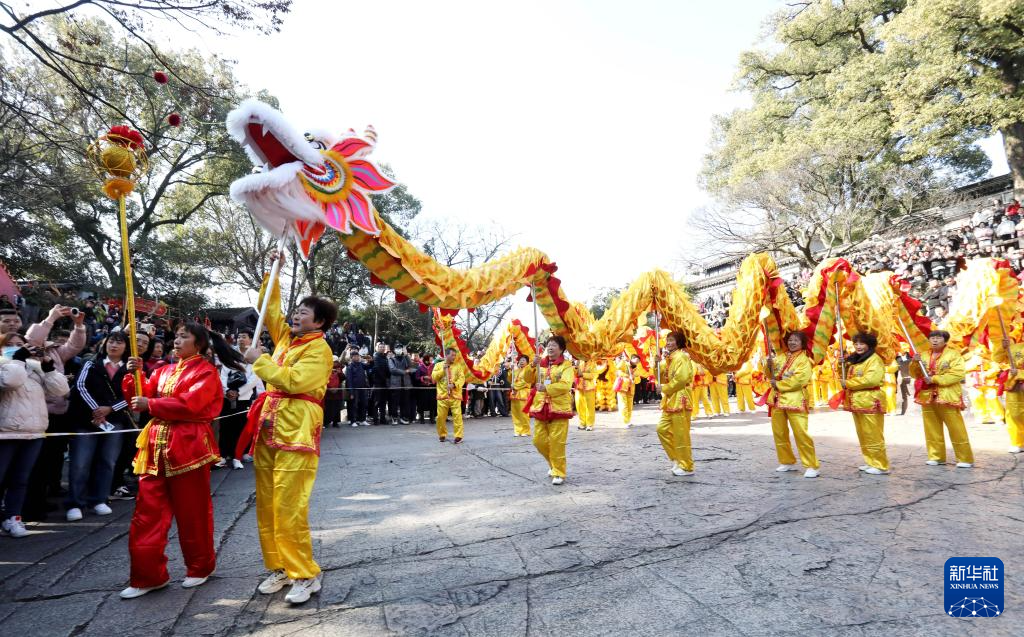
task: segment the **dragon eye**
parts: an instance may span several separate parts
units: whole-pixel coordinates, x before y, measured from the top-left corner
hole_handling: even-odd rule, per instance
[[[327,149],[326,145],[321,141],[317,139],[309,133],[305,133],[304,136],[306,140],[314,149],[322,151]]]

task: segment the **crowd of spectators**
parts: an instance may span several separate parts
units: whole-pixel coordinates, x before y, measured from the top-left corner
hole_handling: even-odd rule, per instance
[[[325,415],[325,425],[332,426],[406,425],[416,423],[433,423],[437,414],[436,388],[431,376],[434,366],[444,359],[435,352],[420,352],[397,343],[393,346],[379,340],[371,354],[363,342],[349,340],[347,349],[335,357],[334,369],[328,384],[328,398]],[[511,387],[509,375],[512,361],[502,361],[498,369],[487,381],[466,384],[462,403],[467,417],[509,416],[509,404],[507,392]],[[480,361],[477,353],[474,362]]]
[[[958,227],[932,230],[891,238],[873,238],[845,257],[859,273],[891,272],[908,283],[907,292],[925,304],[927,316],[936,322],[946,316],[956,289],[956,276],[971,259],[986,257],[1006,259],[1017,273],[1024,271],[1024,217],[1018,200],[1014,199],[1005,205],[997,198],[980,207]],[[698,309],[712,327],[722,327],[725,323],[732,296],[732,290],[722,290],[709,293],[698,299]],[[811,275],[811,270],[804,269],[785,279],[787,292],[796,307],[803,305],[801,293]]]
[[[45,319],[24,329],[19,303],[9,303],[0,308],[0,495],[4,533],[17,538],[28,533],[24,520],[40,520],[61,509],[67,522],[76,522],[88,515],[103,516],[111,514],[110,500],[133,500],[137,483],[130,464],[135,452],[135,430],[146,423],[128,407],[121,386],[130,349],[118,310],[90,298],[76,305],[55,305]],[[430,374],[441,358],[433,354],[379,341],[370,353],[371,338],[358,326],[348,323],[331,327],[325,335],[337,354],[325,398],[324,426],[401,425],[435,422],[437,393]],[[225,395],[221,416],[213,423],[222,458],[213,467],[243,469],[251,457],[233,457],[248,409],[265,387],[249,366],[242,372],[219,366]],[[137,346],[146,374],[175,362],[173,343],[175,323],[145,315],[139,319]],[[469,417],[508,416],[509,362],[505,362],[488,382],[467,384],[464,394],[464,411]],[[224,338],[243,353],[252,346],[253,332],[243,330]],[[38,437],[43,432],[73,435]]]

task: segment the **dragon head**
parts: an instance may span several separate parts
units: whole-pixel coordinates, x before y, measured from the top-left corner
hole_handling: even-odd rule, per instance
[[[230,187],[231,198],[245,205],[259,223],[280,237],[292,227],[305,244],[320,237],[326,225],[346,235],[358,230],[373,235],[381,234],[380,223],[369,195],[387,192],[396,185],[366,158],[375,147],[376,135],[371,126],[361,137],[351,130],[339,138],[324,134],[300,134],[284,118],[280,112],[259,100],[249,99],[230,112],[226,123],[229,134],[242,145],[255,166],[254,173],[234,181]]]

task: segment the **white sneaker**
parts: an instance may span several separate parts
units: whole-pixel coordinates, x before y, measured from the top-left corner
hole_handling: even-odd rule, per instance
[[[549,477],[553,477],[553,469],[549,469],[547,473],[548,478]]]
[[[225,468],[227,464],[227,463],[226,459],[222,457],[215,464],[214,462],[213,468],[219,469],[221,468]]]
[[[819,471],[815,469],[808,468],[805,472],[803,478],[815,478],[819,476]]]
[[[203,584],[207,581],[209,576],[205,577],[187,577],[183,580],[182,584],[182,588],[192,588],[197,587]]]
[[[564,482],[564,478],[556,476],[552,478],[552,485],[562,485]]]
[[[677,466],[672,469],[673,475],[678,476],[690,476],[694,475],[694,471],[686,471],[681,467]]]
[[[351,425],[350,426],[354,428],[358,427],[361,424],[357,422],[353,422],[349,424]]]
[[[109,515],[113,513],[112,509],[105,503],[101,503],[94,506],[92,510],[96,515],[103,516]]]
[[[160,585],[152,587],[142,588],[130,587],[126,588],[120,592],[120,597],[123,599],[132,599],[140,597],[153,591],[161,589],[167,586],[168,582],[166,582]]]
[[[864,472],[868,471],[869,467],[870,469],[869,465],[862,465],[858,467],[859,471]]]
[[[254,457],[247,453],[243,455],[243,459],[242,457],[243,462],[249,463],[253,462],[253,458]]]
[[[926,460],[926,465],[931,466],[937,466],[941,464],[946,464],[943,462],[941,462],[933,460],[928,460],[927,462]]]
[[[594,429],[592,426],[588,426],[584,429],[587,431],[593,431]]]
[[[295,580],[290,591],[287,594],[285,598],[289,603],[296,604],[300,604],[309,600],[312,593],[318,593],[321,589],[320,575],[316,577],[307,579]]]
[[[66,520],[69,522],[78,521],[84,517],[80,508],[72,508],[67,510],[66,515]]]
[[[263,594],[272,594],[278,592],[287,584],[291,582],[284,570],[278,570],[271,573],[258,587],[258,591]]]
[[[1017,446],[1012,446],[1008,448],[1008,452],[1012,454],[1014,454],[1021,453],[1024,449],[1024,448]]]
[[[797,465],[792,465],[782,464],[776,468],[776,472],[782,472],[797,471],[798,469]]]
[[[23,537],[29,534],[22,520],[21,516],[13,516],[2,521],[2,530],[14,538],[18,538]]]
[[[955,467],[962,468],[972,468],[974,464],[970,463],[962,462],[958,462]]]
[[[891,472],[887,470],[882,470],[875,467],[869,467],[863,471],[866,473],[873,475],[887,475]]]
[[[240,460],[236,459],[232,459],[232,468],[235,470],[239,470],[244,469],[244,465]]]

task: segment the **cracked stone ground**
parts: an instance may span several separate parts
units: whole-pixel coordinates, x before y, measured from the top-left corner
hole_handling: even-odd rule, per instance
[[[143,598],[124,602],[116,595],[127,581],[127,529],[133,503],[114,502],[114,516],[31,526],[35,534],[23,539],[0,538],[0,626],[11,635],[568,635],[901,635],[1020,634],[1024,581],[1019,557],[1024,540],[1024,498],[1018,458],[1006,453],[1007,436],[1000,425],[970,425],[978,465],[973,470],[926,466],[919,414],[889,418],[886,429],[893,475],[864,476],[849,414],[812,414],[811,427],[823,463],[821,478],[810,480],[797,473],[779,474],[765,415],[697,420],[693,430],[696,476],[673,478],[654,431],[658,413],[652,406],[635,411],[636,428],[624,430],[615,414],[600,414],[595,432],[569,431],[569,480],[560,489],[550,486],[545,466],[527,439],[512,437],[509,419],[468,420],[465,445],[438,444],[432,427],[420,425],[326,431],[311,515],[316,555],[325,572],[323,591],[303,607],[289,607],[282,593],[265,597],[254,592],[263,572],[256,531],[251,470],[213,472],[218,570],[206,585],[186,591],[178,586],[184,573],[175,539],[169,547],[173,585]],[[1006,615],[995,619],[954,619],[943,614],[943,563],[950,556],[997,556],[1006,564]]]

